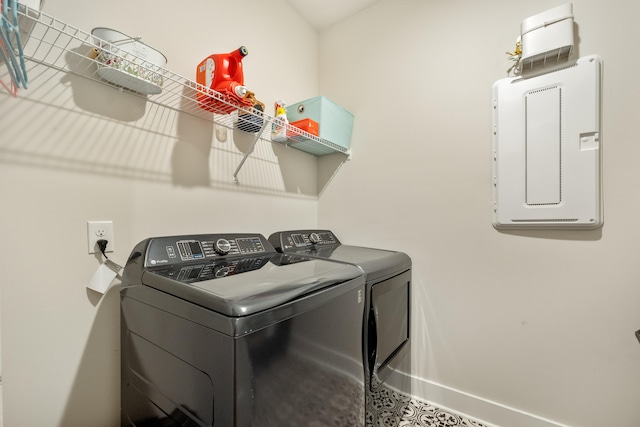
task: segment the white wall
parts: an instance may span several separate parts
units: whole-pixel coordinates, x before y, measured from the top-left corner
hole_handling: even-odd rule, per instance
[[[633,49],[639,5],[632,1],[573,0],[581,55],[600,54],[604,60],[604,175],[605,227],[596,231],[498,232],[491,227],[490,87],[511,66],[503,52],[512,50],[521,20],[560,2],[387,0],[322,33],[317,57],[318,38],[282,1],[189,1],[187,14],[174,2],[93,2],[48,0],[43,11],[86,30],[105,25],[139,36],[168,55],[170,70],[189,77],[202,57],[246,44],[251,52],[245,61],[246,80],[268,106],[277,98],[293,101],[324,93],[356,114],[352,160],[341,168],[316,202],[315,159],[292,151],[277,154],[269,144],[260,144],[241,172],[241,186],[232,185],[230,175],[241,157],[235,144],[215,141],[210,125],[65,74],[34,69],[31,88],[16,99],[0,93],[0,255],[2,261],[2,352],[5,426],[118,426],[119,368],[118,295],[114,290],[102,299],[84,288],[99,261],[86,253],[86,220],[114,220],[116,239],[115,260],[123,264],[133,244],[151,235],[208,231],[255,231],[267,234],[276,229],[314,226],[332,228],[345,242],[405,250],[414,260],[414,374],[424,382],[573,426],[640,425],[640,348],[632,333],[640,327],[637,244],[640,232],[634,223],[640,203],[634,184],[640,179],[635,131],[640,87],[634,76],[639,64]],[[166,27],[155,16],[171,17],[173,25]],[[136,108],[146,108],[142,118],[132,119]],[[278,32],[296,35],[278,43]],[[442,396],[424,395],[435,402]]]
[[[597,231],[542,231],[498,232],[491,226],[491,85],[506,75],[511,63],[504,52],[513,51],[521,20],[562,3],[551,0],[532,2],[506,0],[476,1],[385,0],[320,34],[320,91],[353,112],[356,118],[352,142],[353,158],[320,196],[319,226],[333,229],[345,242],[406,251],[414,261],[414,372],[425,398],[449,407],[454,402],[445,398],[448,390],[497,410],[503,405],[521,415],[520,422],[499,424],[505,427],[561,423],[578,427],[640,425],[640,347],[633,334],[640,326],[640,297],[637,213],[640,209],[637,124],[640,87],[637,77],[640,60],[631,52],[640,4],[630,0],[601,1],[573,0],[580,55],[599,54],[604,60],[603,121],[605,226]],[[475,416],[497,423],[506,420],[479,406]]]
[[[208,232],[255,232],[267,234],[277,229],[314,226],[317,222],[317,162],[314,156],[260,142],[239,175],[240,185],[232,184],[232,173],[243,155],[233,141],[218,142],[211,123],[168,110],[82,78],[29,63],[31,85],[15,99],[2,90],[0,97],[0,256],[2,260],[2,350],[5,427],[66,426],[119,426],[119,300],[116,288],[102,298],[85,287],[100,261],[87,253],[86,224],[87,220],[113,220],[116,251],[109,257],[123,265],[133,245],[144,238],[159,235]],[[245,82],[269,108],[280,98],[292,103],[318,94],[317,34],[282,0],[204,1],[173,2],[111,0],[98,2],[47,0],[43,12],[86,31],[98,26],[112,27],[142,39],[167,55],[169,70],[194,80],[196,65],[208,55],[247,46],[250,52],[244,61]],[[288,30],[294,33],[295,60],[283,67],[284,59],[291,58],[278,38],[285,29],[269,23],[286,21]],[[0,76],[7,81],[4,64]]]

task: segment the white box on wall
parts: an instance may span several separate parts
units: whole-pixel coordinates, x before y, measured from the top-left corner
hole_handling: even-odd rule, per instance
[[[600,86],[602,61],[597,55],[580,58],[575,64],[560,70],[530,78],[517,77],[498,80],[493,87],[493,223],[496,228],[572,228],[593,229],[602,225],[601,180]]]
[[[574,46],[574,24],[572,3],[568,3],[524,19],[521,25],[522,55],[521,59],[522,69],[525,74],[531,71],[547,70],[551,67],[567,63]]]

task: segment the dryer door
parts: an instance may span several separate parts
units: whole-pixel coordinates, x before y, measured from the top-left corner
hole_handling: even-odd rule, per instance
[[[410,355],[409,337],[410,329],[410,293],[411,271],[409,270],[401,274],[377,283],[372,286],[368,318],[368,341],[367,350],[370,378],[370,385],[372,389],[379,387],[389,376],[393,372],[403,367]]]

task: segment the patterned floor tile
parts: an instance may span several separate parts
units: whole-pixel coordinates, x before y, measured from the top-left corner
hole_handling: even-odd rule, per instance
[[[464,418],[454,413],[440,409],[427,403],[412,398],[410,399],[394,391],[387,389],[382,389],[374,394],[371,405],[369,405],[366,422],[366,427],[452,427],[456,426],[463,427],[488,427],[478,422]]]

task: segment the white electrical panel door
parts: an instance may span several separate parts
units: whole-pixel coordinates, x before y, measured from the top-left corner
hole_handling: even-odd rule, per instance
[[[530,78],[508,78],[497,81],[493,87],[493,221],[495,228],[576,228],[593,229],[602,225],[601,182],[600,86],[601,82],[601,59],[596,56],[586,56],[567,68]]]

